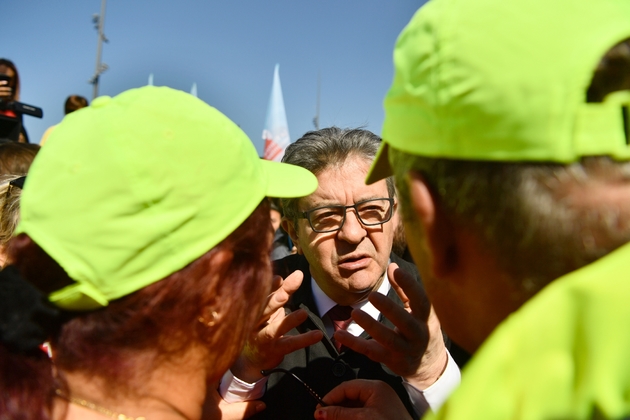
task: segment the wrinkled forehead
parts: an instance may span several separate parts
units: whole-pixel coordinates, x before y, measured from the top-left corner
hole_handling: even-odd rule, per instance
[[[338,204],[350,205],[360,201],[375,198],[384,198],[389,197],[386,180],[382,180],[370,185],[365,185],[365,178],[372,162],[371,160],[361,157],[350,157],[339,165],[331,165],[322,170],[316,175],[318,180],[318,189],[312,194],[299,200],[299,208],[304,210],[323,205]]]

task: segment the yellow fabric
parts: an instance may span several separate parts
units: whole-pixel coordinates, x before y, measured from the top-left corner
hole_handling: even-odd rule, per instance
[[[149,86],[126,91],[113,98],[99,97],[90,106],[71,113],[56,127],[30,168],[21,199],[21,219],[15,234],[26,233],[60,265],[76,283],[50,294],[49,298],[56,306],[70,310],[91,310],[149,285],[181,269],[217,245],[243,223],[265,197],[292,197],[309,195],[317,188],[317,179],[311,172],[295,166],[261,160],[250,140],[240,128],[219,111],[189,94],[164,87]]]
[[[56,127],[58,125],[53,125],[46,130],[42,136],[39,145],[42,146],[47,142],[48,138],[53,131]]]
[[[463,372],[461,385],[437,414],[427,415],[429,419],[559,419],[622,418],[630,414],[630,304],[628,300],[630,296],[630,243],[590,265],[554,281],[501,324],[482,346]]]
[[[424,157],[492,161],[539,161],[569,163],[590,155],[608,155],[618,160],[630,160],[630,148],[624,134],[621,105],[585,104],[586,92],[598,62],[611,47],[630,36],[630,0],[431,0],[421,7],[401,33],[394,48],[394,78],[384,101],[385,116],[382,132],[383,144],[406,153]],[[369,184],[392,174],[384,153],[380,153],[368,177]]]

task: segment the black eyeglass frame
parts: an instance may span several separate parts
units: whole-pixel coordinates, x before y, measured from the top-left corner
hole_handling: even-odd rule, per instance
[[[347,209],[353,208],[358,219],[363,226],[376,226],[381,225],[390,221],[393,215],[395,200],[390,197],[386,198],[375,198],[361,201],[352,205],[345,206],[341,205],[330,205],[317,207],[298,214],[298,218],[306,219],[315,233],[328,233],[338,231],[342,229],[346,220]],[[338,228],[326,230],[319,230],[314,227],[310,217],[311,212],[327,208],[336,209],[343,209],[343,217]],[[365,223],[361,217],[356,207],[373,201],[381,201],[385,200],[389,202],[389,210],[387,218],[383,221],[375,223]]]
[[[22,176],[9,181],[9,185],[12,186],[16,187],[20,189],[23,189],[26,178],[26,176]]]

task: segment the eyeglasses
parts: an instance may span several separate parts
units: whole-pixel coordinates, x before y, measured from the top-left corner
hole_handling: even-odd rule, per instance
[[[325,407],[326,405],[318,394],[308,385],[301,379],[291,371],[281,368],[274,368],[276,369],[264,370],[260,371],[264,376],[268,376],[274,373],[283,373],[288,375],[296,380],[303,385],[308,392],[321,406]]]
[[[392,217],[394,200],[391,198],[380,198],[362,201],[351,206],[334,205],[318,207],[302,213],[297,217],[307,219],[314,232],[321,233],[333,232],[341,229],[345,222],[347,209],[353,208],[360,222],[365,226],[374,226],[383,224],[389,221]]]

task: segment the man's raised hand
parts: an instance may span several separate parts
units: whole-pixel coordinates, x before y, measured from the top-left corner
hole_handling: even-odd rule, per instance
[[[233,375],[246,382],[252,383],[262,378],[261,370],[272,369],[282,362],[284,356],[297,350],[314,344],[322,339],[323,335],[322,331],[312,331],[297,335],[284,335],[306,320],[308,316],[304,310],[299,310],[286,314],[284,307],[293,293],[299,288],[304,274],[300,271],[296,271],[283,280],[277,276],[275,280],[279,283],[279,287],[270,295],[266,306],[257,326],[250,335],[241,354],[231,369]]]
[[[370,302],[387,318],[395,325],[393,329],[375,320],[363,311],[357,310],[352,311],[352,318],[374,339],[368,340],[355,337],[346,331],[340,330],[335,333],[335,339],[353,350],[363,354],[375,361],[383,363],[398,375],[403,377],[418,389],[422,390],[433,384],[440,376],[446,367],[448,358],[439,322],[421,285],[409,274],[400,269],[397,264],[393,263],[388,267],[388,279],[403,303],[403,308],[387,297],[378,293],[372,293],[369,298]]]

